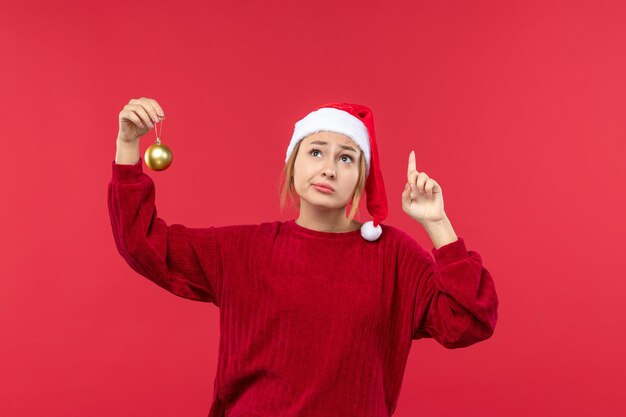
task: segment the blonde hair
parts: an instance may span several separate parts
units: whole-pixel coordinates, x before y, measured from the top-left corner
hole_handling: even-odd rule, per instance
[[[300,201],[297,192],[295,191],[293,175],[295,162],[302,139],[296,145],[293,150],[282,171],[281,176],[282,188],[280,192],[280,208],[285,209],[287,199],[298,208],[300,207]],[[359,174],[352,198],[348,203],[351,207],[348,217],[350,223],[358,211],[359,203],[365,187],[366,177],[366,170],[365,159],[362,150],[359,156]]]

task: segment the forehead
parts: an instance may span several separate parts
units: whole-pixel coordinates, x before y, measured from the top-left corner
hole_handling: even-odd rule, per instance
[[[306,144],[310,143],[316,140],[324,140],[330,143],[337,142],[338,144],[351,145],[356,145],[352,138],[346,135],[337,132],[325,131],[320,131],[312,134],[303,139]]]

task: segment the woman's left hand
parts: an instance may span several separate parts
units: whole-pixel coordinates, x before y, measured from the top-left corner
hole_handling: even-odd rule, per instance
[[[423,225],[444,220],[446,217],[444,206],[442,190],[438,183],[424,172],[417,172],[416,167],[415,154],[413,150],[409,157],[408,170],[407,177],[408,181],[402,194],[402,207],[405,213],[418,222]]]

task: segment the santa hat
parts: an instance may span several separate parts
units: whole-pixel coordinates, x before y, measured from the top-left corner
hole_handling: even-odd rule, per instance
[[[285,163],[287,162],[297,143],[310,134],[320,131],[330,131],[343,134],[353,139],[362,151],[366,164],[366,179],[365,188],[367,200],[367,209],[373,217],[373,221],[366,221],[361,228],[361,234],[367,241],[376,241],[382,233],[382,229],[379,223],[387,217],[388,208],[382,175],[380,170],[378,153],[376,143],[372,109],[362,105],[345,103],[329,103],[318,107],[296,123],[292,137],[286,153]]]

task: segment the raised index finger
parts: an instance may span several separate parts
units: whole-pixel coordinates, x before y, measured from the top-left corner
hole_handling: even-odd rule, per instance
[[[410,182],[410,179],[411,181],[410,174],[413,170],[416,170],[416,163],[414,150],[413,152],[412,150],[409,156],[408,169],[407,174],[407,178]]]

